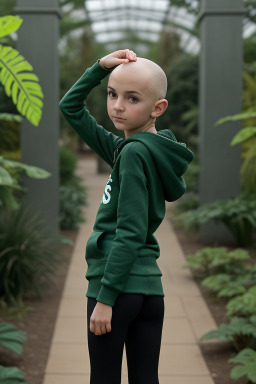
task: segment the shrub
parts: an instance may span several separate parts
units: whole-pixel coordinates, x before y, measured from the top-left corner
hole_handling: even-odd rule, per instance
[[[247,246],[252,244],[253,238],[253,234],[256,230],[256,200],[254,195],[249,196],[239,196],[233,199],[214,201],[214,202],[205,204],[194,210],[188,212],[184,217],[184,226],[187,231],[192,227],[197,227],[210,221],[211,220],[218,222],[222,222],[230,231],[233,234],[238,246]]]
[[[71,179],[72,179],[75,173],[76,166],[77,162],[77,156],[75,152],[69,148],[64,146],[60,146],[59,148],[60,168],[60,184],[63,185]]]
[[[60,186],[60,212],[59,221],[61,229],[76,229],[79,223],[85,221],[82,212],[81,208],[86,204],[85,195],[83,190],[78,190],[77,187],[67,186]]]
[[[234,348],[238,351],[242,350],[243,348],[247,347],[256,348],[256,316],[251,316],[250,318],[236,317],[232,318],[229,324],[225,323],[220,324],[217,330],[214,330],[207,333],[200,338],[200,341],[212,339],[218,339],[224,341],[231,342]]]
[[[27,293],[34,293],[40,300],[43,296],[43,287],[52,283],[52,279],[59,261],[61,260],[57,253],[61,240],[58,234],[54,234],[51,230],[47,228],[44,221],[38,217],[38,212],[33,212],[27,207],[22,206],[19,210],[14,212],[5,210],[0,216],[0,297],[9,302],[15,303],[22,300]]]
[[[188,262],[183,266],[185,268],[198,269],[202,271],[203,276],[208,276],[213,273],[222,273],[243,274],[243,271],[247,271],[246,267],[240,262],[251,258],[247,250],[239,249],[239,248],[232,251],[228,251],[227,247],[206,247],[199,250],[192,254],[188,254],[187,257]]]

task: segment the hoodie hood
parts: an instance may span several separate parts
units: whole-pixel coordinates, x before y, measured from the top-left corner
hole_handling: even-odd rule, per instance
[[[183,175],[187,169],[189,164],[194,159],[194,153],[186,147],[186,143],[178,142],[173,132],[169,129],[159,130],[157,134],[150,132],[139,132],[132,135],[120,143],[114,152],[114,163],[115,163],[117,156],[125,145],[129,142],[134,141],[138,141],[142,143],[146,146],[154,160],[155,165],[164,189],[165,200],[169,202],[174,201],[181,197],[186,192],[186,184]]]

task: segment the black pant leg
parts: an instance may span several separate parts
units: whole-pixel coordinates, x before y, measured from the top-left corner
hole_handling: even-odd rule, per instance
[[[90,384],[121,384],[121,373],[123,353],[124,343],[130,323],[138,316],[142,306],[144,298],[144,294],[128,293],[120,293],[112,310],[111,331],[101,335],[96,335],[90,331],[90,318],[97,302],[95,298],[87,298],[87,333],[91,372],[90,373]]]
[[[158,369],[164,316],[165,307],[164,306],[164,297],[156,295],[144,295],[144,303],[137,319],[130,325],[125,342],[127,361],[129,384],[159,384],[158,373]]]

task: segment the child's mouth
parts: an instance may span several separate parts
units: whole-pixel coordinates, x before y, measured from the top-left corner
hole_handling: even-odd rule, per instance
[[[125,121],[125,119],[119,117],[115,117],[114,115],[114,118],[116,121],[121,122]]]

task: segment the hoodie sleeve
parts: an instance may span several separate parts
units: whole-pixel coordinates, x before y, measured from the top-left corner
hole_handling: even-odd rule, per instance
[[[100,84],[102,79],[106,77],[114,68],[110,69],[104,69],[96,62],[92,67],[88,68],[78,80],[63,97],[59,103],[59,107],[65,118],[82,139],[94,151],[113,168],[113,158],[115,150],[119,140],[123,140],[120,137],[108,131],[96,122],[95,118],[91,116],[84,103],[84,101],[94,87]]]
[[[143,165],[141,160],[131,146],[130,147],[120,162],[119,177],[120,189],[118,202],[116,235],[112,243],[108,256],[103,278],[101,280],[102,285],[97,297],[97,301],[113,306],[120,292],[122,292],[128,279],[129,273],[135,260],[146,241],[148,229],[148,182],[143,170]]]

